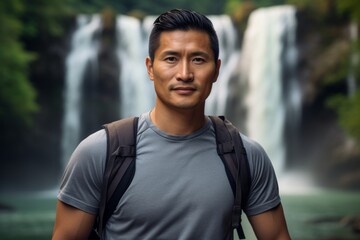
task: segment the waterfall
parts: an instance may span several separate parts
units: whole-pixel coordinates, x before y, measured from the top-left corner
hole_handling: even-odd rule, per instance
[[[100,16],[96,15],[89,17],[81,14],[77,19],[77,28],[73,36],[71,44],[71,50],[66,59],[66,73],[65,80],[64,103],[64,114],[62,130],[62,161],[65,166],[74,149],[80,140],[81,122],[84,119],[81,119],[82,95],[82,89],[81,89],[84,77],[87,70],[90,70],[92,75],[96,75],[97,59],[97,55],[98,43],[94,37],[96,33],[101,27],[101,23]]]
[[[296,59],[297,55],[295,43],[295,31],[296,27],[295,14],[295,8],[291,6],[279,6],[255,10],[251,15],[245,33],[242,49],[241,66],[242,80],[246,82],[248,88],[245,98],[245,102],[247,106],[247,118],[246,122],[247,134],[262,145],[267,152],[277,172],[281,172],[284,167],[286,155],[286,149],[284,136],[287,117],[294,116],[297,121],[300,110],[301,98],[300,89],[297,83],[294,72],[296,64]]]
[[[120,74],[119,79],[120,83],[121,109],[120,108],[121,117],[135,116],[140,114],[143,112],[151,110],[152,106],[154,106],[155,98],[152,82],[148,79],[145,64],[145,59],[147,55],[147,33],[144,32],[144,27],[138,19],[131,17],[122,15],[117,18],[117,36],[118,42],[116,50],[120,65]]]
[[[212,22],[217,33],[219,41],[219,57],[222,61],[219,75],[218,80],[213,86],[212,91],[209,97],[208,97],[205,110],[207,114],[212,115],[225,115],[227,106],[227,100],[229,93],[229,82],[239,62],[240,56],[240,51],[237,47],[238,40],[237,37],[237,33],[229,16],[225,15],[220,16],[209,16],[209,18]]]

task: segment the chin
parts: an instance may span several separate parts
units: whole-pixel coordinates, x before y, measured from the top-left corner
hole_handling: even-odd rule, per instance
[[[201,109],[201,106],[203,106],[197,103],[183,103],[181,104],[177,104],[173,106],[176,108],[182,110],[194,110]]]

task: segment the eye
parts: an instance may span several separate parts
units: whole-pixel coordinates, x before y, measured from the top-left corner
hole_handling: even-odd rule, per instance
[[[165,60],[166,62],[173,63],[177,60],[176,57],[170,56],[171,57],[166,57]]]
[[[200,57],[197,57],[193,59],[193,62],[197,64],[201,64],[201,63],[205,62],[205,59]]]

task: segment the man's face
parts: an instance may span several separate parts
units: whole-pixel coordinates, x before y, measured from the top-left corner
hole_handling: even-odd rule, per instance
[[[156,102],[156,107],[163,107],[175,109],[192,109],[202,111],[204,110],[205,101],[211,91],[212,85],[217,79],[221,62],[218,59],[215,64],[213,51],[212,51],[208,34],[204,32],[193,30],[184,31],[180,30],[174,31],[162,32],[159,41],[159,47],[156,49],[153,61],[149,58],[145,59],[148,73],[151,80],[154,81],[154,85],[157,97]]]

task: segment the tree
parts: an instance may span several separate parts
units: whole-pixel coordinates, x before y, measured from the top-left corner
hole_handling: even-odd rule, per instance
[[[35,101],[36,94],[34,89],[27,78],[28,69],[27,67],[29,62],[34,59],[34,55],[30,54],[29,52],[25,51],[19,39],[23,29],[23,24],[19,21],[19,17],[22,13],[24,9],[24,6],[20,0],[15,0],[11,1],[0,1],[0,87],[0,118],[2,127],[7,128],[28,125],[31,123],[31,115],[36,111],[38,107]]]
[[[328,103],[330,107],[336,109],[338,115],[339,121],[340,126],[346,131],[348,135],[353,137],[359,144],[360,142],[360,91],[358,90],[353,96],[347,97],[342,95],[338,95],[331,98]]]
[[[339,123],[347,133],[355,139],[360,147],[360,95],[359,78],[360,80],[359,62],[352,63],[349,61],[350,64],[354,64],[357,66],[352,66],[355,79],[355,86],[354,93],[350,93],[349,95],[337,95],[331,98],[328,103],[330,107],[336,110],[338,115]],[[337,0],[336,4],[339,14],[346,14],[350,16],[350,21],[354,22],[356,27],[358,28],[360,19],[360,1],[346,0]],[[357,55],[357,59],[359,57],[360,49],[360,43],[359,39],[355,39],[352,50],[354,52],[350,53]]]

